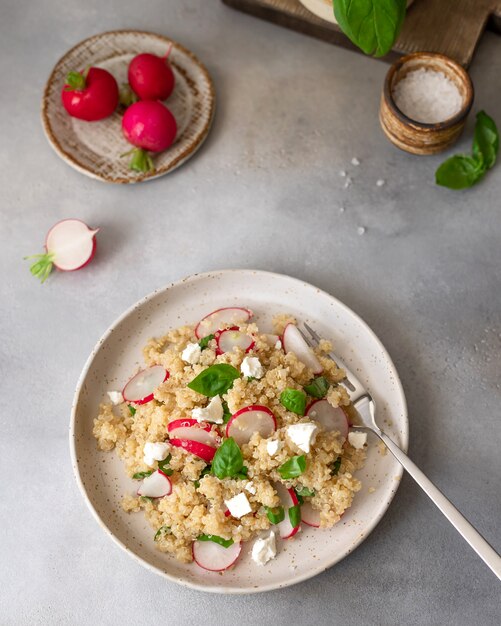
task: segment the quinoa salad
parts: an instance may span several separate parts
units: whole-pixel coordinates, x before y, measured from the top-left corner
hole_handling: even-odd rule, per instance
[[[304,525],[324,529],[336,525],[362,486],[353,473],[363,466],[366,454],[366,434],[349,430],[353,413],[348,393],[342,383],[345,374],[328,355],[332,344],[324,339],[314,350],[305,342],[293,317],[284,313],[273,317],[273,334],[263,333],[252,320],[252,311],[238,307],[226,307],[208,314],[195,326],[184,325],[148,342],[143,351],[146,367],[135,374],[121,391],[108,391],[109,402],[102,403],[92,431],[102,452],[115,449],[131,479],[131,492],[123,496],[122,507],[127,513],[143,513],[152,528],[151,539],[160,551],[174,555],[180,562],[192,562],[209,571],[224,571],[237,563],[243,543],[248,541],[252,559],[261,566],[277,556],[282,542],[292,540]]]

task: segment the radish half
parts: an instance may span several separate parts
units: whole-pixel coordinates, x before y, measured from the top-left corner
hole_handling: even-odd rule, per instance
[[[171,494],[172,490],[172,483],[168,476],[160,470],[157,470],[143,480],[137,491],[137,495],[153,498],[160,498]]]
[[[32,274],[44,282],[50,273],[53,266],[62,271],[74,271],[82,268],[88,264],[94,256],[96,248],[96,235],[99,229],[90,229],[83,221],[76,219],[65,219],[55,224],[47,233],[45,243],[46,254],[35,255],[26,258],[37,259],[30,268]]]
[[[281,538],[287,539],[292,537],[300,530],[300,525],[293,527],[290,521],[289,514],[289,508],[296,506],[299,502],[296,494],[293,488],[288,489],[281,483],[278,482],[273,485],[277,492],[285,511],[285,519],[277,525],[278,530]]]
[[[302,363],[312,370],[314,374],[320,374],[323,368],[318,359],[312,350],[308,345],[295,324],[289,323],[285,328],[283,333],[282,340],[283,346],[286,353],[293,352]]]
[[[243,350],[247,353],[252,349],[255,344],[254,339],[249,335],[239,330],[238,326],[233,326],[233,327],[220,331],[216,333],[217,353],[218,355],[230,352],[237,347]]]
[[[159,365],[155,365],[139,372],[127,382],[122,392],[125,401],[141,405],[146,403],[152,400],[154,392],[159,385],[169,378],[169,372]]]
[[[215,447],[207,445],[198,441],[185,439],[170,439],[169,442],[172,445],[183,449],[187,452],[199,457],[209,463],[213,460],[216,451]]]
[[[347,440],[349,424],[345,413],[341,407],[333,407],[326,399],[321,399],[314,401],[307,406],[305,414],[307,417],[323,426],[326,431],[336,431],[340,432],[342,439]]]
[[[277,426],[275,417],[272,411],[267,407],[260,405],[252,405],[243,408],[236,412],[230,419],[226,427],[226,437],[232,437],[239,446],[248,443],[254,433],[259,432],[262,438],[266,439],[275,431]]]
[[[200,339],[219,330],[226,325],[230,325],[232,326],[247,322],[252,317],[253,313],[249,309],[238,307],[225,307],[216,310],[204,317],[198,324],[195,329],[195,333],[198,339]]]
[[[241,542],[235,543],[226,548],[212,541],[197,541],[193,542],[192,550],[194,561],[202,568],[206,570],[216,572],[226,570],[234,564],[240,555],[241,549]]]
[[[301,507],[301,517],[302,521],[308,525],[316,528],[320,527],[320,512],[312,507],[311,503],[305,501]]]
[[[169,437],[174,439],[189,440],[195,441],[206,445],[214,447],[218,446],[221,440],[217,433],[211,430],[211,425],[197,422],[195,419],[180,419],[169,423],[168,428]]]

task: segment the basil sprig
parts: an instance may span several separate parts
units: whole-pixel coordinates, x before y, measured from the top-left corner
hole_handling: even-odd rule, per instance
[[[235,379],[239,378],[240,375],[237,369],[228,364],[217,364],[208,367],[204,370],[187,385],[191,389],[205,396],[212,397],[226,393],[232,386]]]
[[[206,349],[207,348],[209,343],[215,336],[214,334],[210,334],[206,336],[199,340],[198,344],[202,350]]]
[[[334,14],[341,29],[355,45],[362,49],[363,53],[379,57],[383,56],[391,50],[398,36],[405,16],[407,0],[334,0]]]
[[[158,461],[158,469],[163,473],[168,476],[172,475],[173,471],[169,466],[172,455],[168,454],[166,458],[162,461]]]
[[[330,465],[331,471],[331,475],[335,476],[336,475],[340,472],[339,471],[341,464],[341,456],[340,456]]]
[[[144,471],[133,474],[132,478],[136,480],[140,480],[145,478],[149,476],[153,473],[153,470],[148,470],[150,471]]]
[[[306,467],[306,459],[304,455],[294,456],[289,459],[283,464],[278,468],[278,472],[283,479],[287,479],[294,478],[299,476],[305,471]]]
[[[136,408],[129,404],[127,405],[131,416],[134,416],[136,412]]]
[[[316,398],[320,399],[324,397],[327,393],[330,385],[327,379],[323,376],[319,376],[310,383],[304,387],[305,392],[309,395]]]
[[[306,395],[304,392],[291,388],[287,388],[280,394],[280,401],[283,406],[288,410],[297,414],[303,416],[306,408]]]
[[[233,438],[230,437],[223,442],[221,446],[217,449],[212,462],[212,472],[217,478],[222,479],[229,477],[235,477],[243,471],[243,456],[239,447],[236,443]]]
[[[285,519],[285,515],[284,508],[280,506],[273,508],[265,506],[265,508],[267,517],[272,524],[278,524]]]
[[[494,166],[499,148],[499,134],[495,122],[484,111],[480,111],[477,115],[472,151],[472,156],[464,155],[454,155],[441,164],[437,170],[435,176],[437,184],[452,189],[463,189],[471,187],[481,180],[487,171]]]
[[[158,529],[158,530],[154,536],[154,541],[158,541],[163,535],[170,534],[171,530],[172,529],[168,526],[163,526]]]
[[[232,414],[229,410],[229,409],[228,405],[226,401],[222,401],[223,411],[223,423],[226,424],[228,423],[232,416]]]
[[[216,535],[207,534],[203,534],[197,537],[197,541],[211,541],[220,545],[225,548],[230,547],[234,543],[233,539],[225,539],[221,537]]]
[[[289,520],[293,528],[295,528],[300,525],[301,519],[301,509],[299,504],[289,508],[288,512]]]

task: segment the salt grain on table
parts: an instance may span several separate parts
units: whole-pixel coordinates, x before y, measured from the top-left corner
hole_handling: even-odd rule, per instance
[[[442,72],[421,68],[410,72],[396,84],[393,90],[393,97],[398,108],[410,119],[423,123],[437,123],[442,122],[456,115],[461,109],[463,101],[458,86]]]

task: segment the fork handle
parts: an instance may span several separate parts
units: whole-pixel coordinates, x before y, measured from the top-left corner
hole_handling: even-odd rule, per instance
[[[374,431],[382,440],[394,456],[424,491],[449,521],[483,560],[496,576],[501,580],[501,558],[493,548],[456,508],[394,442],[383,432],[379,430]]]

